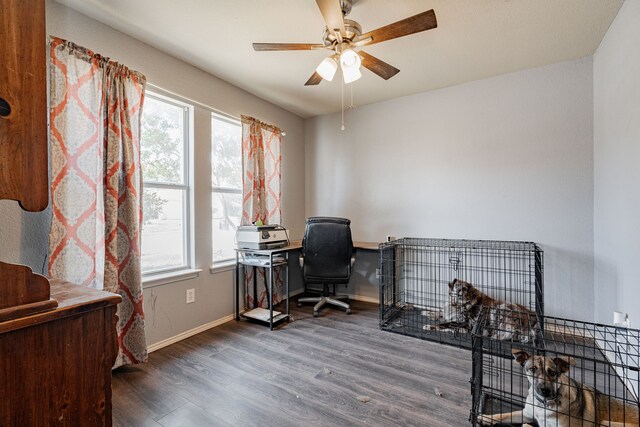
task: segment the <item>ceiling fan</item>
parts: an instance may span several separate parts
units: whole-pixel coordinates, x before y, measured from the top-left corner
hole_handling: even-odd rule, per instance
[[[326,49],[333,52],[330,56],[324,59],[304,85],[318,85],[323,79],[331,81],[340,65],[345,83],[351,83],[361,77],[360,66],[363,66],[386,80],[397,74],[400,70],[362,50],[356,52],[355,48],[366,46],[435,28],[437,24],[435,13],[432,9],[415,15],[363,34],[360,25],[355,21],[344,18],[351,12],[353,0],[315,0],[326,23],[322,44],[284,43],[252,43],[255,51],[309,50]]]

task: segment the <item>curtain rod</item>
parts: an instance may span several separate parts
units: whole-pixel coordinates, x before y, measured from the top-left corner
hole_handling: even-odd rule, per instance
[[[199,106],[207,109],[214,113],[224,117],[232,120],[241,121],[241,118],[232,115],[219,110],[206,104],[200,102],[195,100],[176,93],[154,84],[147,81],[147,85],[155,89],[160,90],[168,94],[172,95]],[[280,128],[282,137],[286,136],[286,132]]]

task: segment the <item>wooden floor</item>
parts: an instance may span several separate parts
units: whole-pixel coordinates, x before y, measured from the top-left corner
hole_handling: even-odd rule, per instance
[[[318,318],[313,318],[311,305],[291,309],[295,320],[271,332],[265,326],[246,321],[230,322],[152,353],[147,364],[117,369],[113,378],[113,402],[114,426],[337,426],[360,425],[383,426],[469,426],[471,352],[378,330],[378,305],[352,301],[352,315],[333,308],[324,308]]]

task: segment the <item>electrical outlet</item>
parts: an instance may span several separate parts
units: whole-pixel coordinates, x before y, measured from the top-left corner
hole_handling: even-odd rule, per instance
[[[613,314],[613,325],[615,326],[619,326],[627,328],[630,328],[630,321],[628,313],[623,313],[618,311],[614,311]]]
[[[375,276],[378,280],[380,277],[380,269],[378,268],[376,268],[375,275]]]
[[[187,304],[194,303],[195,301],[195,289],[191,288],[193,289],[187,289],[186,292],[186,302]]]

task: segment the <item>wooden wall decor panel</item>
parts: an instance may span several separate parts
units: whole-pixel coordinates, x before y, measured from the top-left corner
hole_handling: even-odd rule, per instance
[[[47,45],[45,25],[45,0],[0,0],[0,199],[8,199],[17,200],[23,209],[30,211],[42,211],[48,206],[48,145],[46,75]]]

